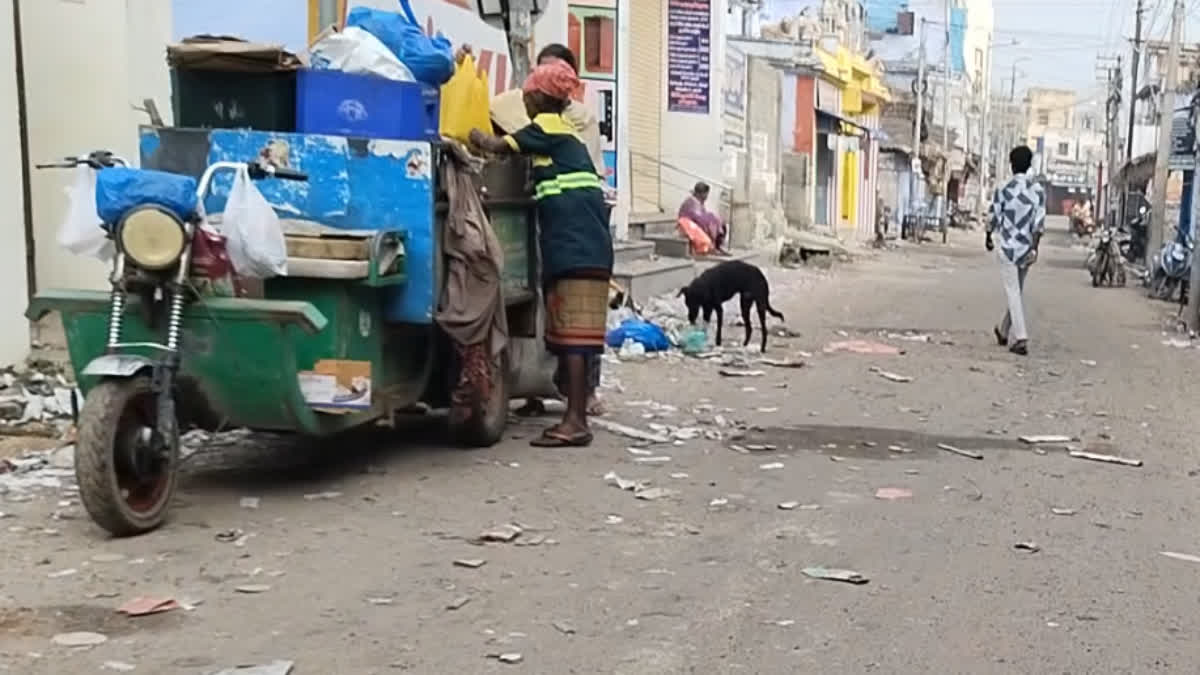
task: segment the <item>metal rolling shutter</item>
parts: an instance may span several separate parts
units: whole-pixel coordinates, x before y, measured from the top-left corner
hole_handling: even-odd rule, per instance
[[[629,66],[630,81],[629,92],[629,140],[631,152],[631,187],[632,209],[634,213],[657,212],[661,210],[659,195],[661,179],[661,114],[663,107],[663,52],[665,0],[637,0],[629,3],[631,15],[630,26],[631,62]]]

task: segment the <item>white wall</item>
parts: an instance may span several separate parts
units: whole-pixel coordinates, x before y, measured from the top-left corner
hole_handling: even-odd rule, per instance
[[[23,45],[31,159],[34,163],[97,149],[109,149],[135,162],[137,158],[137,125],[148,118],[130,107],[148,97],[154,98],[165,115],[170,113],[168,82],[164,50],[170,36],[170,6],[160,0],[89,0],[85,2],[37,1],[22,1]],[[58,249],[54,236],[65,209],[64,189],[71,175],[64,171],[34,171],[31,207],[34,215],[37,278],[38,288],[106,288],[107,269],[97,261],[81,258]],[[13,71],[0,65],[0,74]]]
[[[0,317],[5,327],[0,333],[0,363],[7,364],[22,360],[29,354],[29,325],[21,316],[25,309],[27,294],[25,252],[23,228],[25,209],[23,200],[20,137],[17,106],[16,69],[14,43],[12,0],[0,1],[0,100],[7,103],[0,107],[0,203],[5,205],[7,228],[6,246],[0,247],[0,284],[6,291],[0,295]]]
[[[669,102],[664,91],[662,115],[661,158],[664,163],[675,165],[687,173],[663,166],[660,205],[669,212],[673,212],[682,201],[699,175],[709,183],[720,184],[724,171],[724,162],[721,144],[724,126],[722,116],[725,51],[725,24],[726,0],[711,0],[709,107],[708,114],[677,112],[669,111]],[[668,45],[665,38],[662,57],[663,87],[668,85]],[[664,27],[666,23],[667,3],[663,1]]]

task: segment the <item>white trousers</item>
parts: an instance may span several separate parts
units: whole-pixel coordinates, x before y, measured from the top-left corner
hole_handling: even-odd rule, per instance
[[[1028,270],[1027,266],[1019,266],[1009,261],[997,247],[997,254],[1000,262],[1001,276],[1007,303],[1007,310],[999,326],[1001,334],[1007,338],[1010,345],[1018,341],[1027,340],[1028,336],[1023,301],[1023,291]]]

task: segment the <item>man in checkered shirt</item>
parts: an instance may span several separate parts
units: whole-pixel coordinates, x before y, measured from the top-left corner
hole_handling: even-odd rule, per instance
[[[1018,146],[1009,154],[1013,177],[994,193],[985,242],[987,250],[994,251],[993,233],[998,233],[1000,241],[997,256],[1001,265],[1001,274],[1007,301],[1007,310],[1000,324],[994,328],[995,337],[1001,346],[1008,346],[1011,352],[1021,355],[1028,354],[1028,340],[1023,301],[1023,290],[1028,269],[1037,259],[1040,241],[1045,229],[1046,197],[1042,186],[1028,174],[1034,153],[1026,146]]]

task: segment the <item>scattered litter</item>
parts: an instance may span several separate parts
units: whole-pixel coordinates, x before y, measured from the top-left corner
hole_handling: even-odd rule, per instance
[[[243,530],[235,528],[223,530],[216,533],[214,537],[217,541],[227,543],[236,542],[242,539],[245,535]]]
[[[928,343],[931,342],[931,336],[926,334],[908,333],[903,334],[893,333],[888,333],[886,337],[890,339],[912,342]]]
[[[573,624],[563,621],[553,621],[552,626],[561,633],[568,635],[574,635],[578,632]]]
[[[259,594],[267,592],[272,588],[268,585],[262,584],[248,584],[238,586],[234,589],[237,593],[246,594]]]
[[[829,569],[821,567],[809,567],[802,570],[803,574],[811,578],[825,580],[836,581],[859,585],[868,583],[869,579],[856,571],[840,569]]]
[[[727,498],[723,498],[719,497],[711,500],[709,504],[710,507],[719,507],[723,506],[728,505],[729,501]]]
[[[673,479],[686,479],[690,477],[688,473],[681,472],[670,473],[669,477]]]
[[[635,498],[646,501],[652,501],[676,495],[678,491],[660,487],[643,488],[635,491]]]
[[[373,596],[365,598],[370,605],[380,606],[389,606],[394,604],[395,598],[387,596]]]
[[[767,623],[780,627],[790,627],[795,625],[796,621],[791,619],[785,619],[781,620],[768,621]]]
[[[473,599],[469,596],[461,596],[454,599],[446,605],[446,609],[450,611],[455,611],[460,609],[469,603]]]
[[[1031,541],[1019,542],[1014,545],[1015,549],[1032,553],[1036,553],[1041,550],[1039,545]]]
[[[145,596],[136,598],[118,607],[117,612],[132,617],[146,616],[171,611],[182,607],[174,598]]]
[[[1139,459],[1133,459],[1110,455],[1081,451],[1072,450],[1068,453],[1070,457],[1106,463],[1116,464],[1133,467],[1139,467],[1143,466],[1143,461]]]
[[[67,647],[91,647],[103,644],[108,641],[107,636],[98,633],[88,632],[71,632],[67,633],[61,633],[53,636],[52,642],[57,645]]]
[[[745,446],[745,450],[752,452],[772,452],[778,449],[776,445],[770,444],[749,444]]]
[[[772,463],[768,463],[760,465],[760,470],[776,470],[784,468],[784,464],[779,462]]]
[[[662,464],[670,462],[672,458],[669,456],[648,456],[646,457],[637,457],[634,459],[635,463],[646,464]]]
[[[800,503],[796,501],[789,501],[778,504],[778,508],[781,510],[793,510],[799,507]]]
[[[871,367],[869,371],[877,374],[881,377],[890,381],[898,383],[909,383],[913,381],[914,377],[899,374],[884,370],[878,367]]]
[[[512,542],[523,533],[523,529],[517,525],[511,524],[506,524],[482,532],[479,536],[479,540],[483,542],[494,542],[505,543]]]
[[[289,675],[293,670],[295,665],[293,661],[277,660],[268,664],[256,665],[242,665],[224,669],[212,675]]]
[[[756,409],[759,413],[771,414],[775,413],[779,411],[779,407],[761,407]]]
[[[612,433],[651,443],[666,443],[670,441],[669,437],[665,435],[648,432],[601,418],[595,417],[589,418],[589,423]]]
[[[100,553],[92,556],[90,560],[94,563],[98,563],[102,564],[119,562],[126,559],[125,555],[114,553]]]
[[[630,447],[626,450],[631,454],[639,456],[648,456],[653,455],[653,451],[640,448]]]
[[[1089,359],[1084,359],[1079,362],[1083,365],[1090,367],[1094,367],[1098,365],[1097,361]]]
[[[482,559],[457,559],[452,562],[454,566],[472,569],[477,569],[485,565],[486,561]]]
[[[723,368],[717,371],[721,376],[735,378],[744,378],[761,377],[766,375],[766,371],[756,370],[739,369],[727,368]]]
[[[1200,556],[1175,552],[1163,551],[1161,555],[1178,560],[1195,563],[1200,563]]]
[[[521,663],[523,660],[522,654],[518,653],[500,653],[496,654],[489,654],[488,657],[499,661],[499,662],[512,665]]]
[[[1031,445],[1056,444],[1062,444],[1069,443],[1075,440],[1073,436],[1057,435],[1027,435],[1018,437],[1019,442]]]
[[[604,480],[610,485],[617,487],[622,490],[634,491],[645,487],[642,482],[621,478],[616,472],[611,471],[604,475]]]
[[[78,570],[74,568],[69,568],[47,574],[47,577],[53,579],[62,578],[74,575],[78,573]]]
[[[1073,516],[1077,514],[1076,510],[1067,508],[1052,508],[1051,511],[1054,515],[1063,516]]]
[[[903,499],[908,499],[912,498],[913,494],[911,490],[903,488],[898,488],[884,487],[877,490],[875,494],[875,498],[885,500],[893,501]]]
[[[102,664],[102,669],[120,672],[131,672],[136,669],[136,665],[119,661],[107,661]]]
[[[902,354],[902,350],[891,345],[863,340],[847,340],[827,344],[822,351],[826,353],[833,353],[844,352],[869,355],[894,356]]]
[[[759,358],[758,363],[769,366],[778,368],[795,369],[806,367],[806,362],[798,359],[787,359]]]
[[[606,517],[606,524],[611,525],[615,525],[620,524],[624,522],[624,519],[620,516],[611,514]]]
[[[955,454],[973,459],[980,460],[984,458],[982,454],[975,452],[961,449],[951,445],[942,443],[938,443],[937,447],[942,450]]]
[[[897,445],[890,445],[888,448],[889,452],[900,454],[911,454],[914,450]]]
[[[304,495],[304,499],[308,501],[329,500],[335,499],[342,496],[342,492],[332,491],[323,492],[308,494]]]
[[[260,498],[256,497],[242,497],[239,502],[240,507],[242,508],[254,510],[259,508],[260,502]]]

